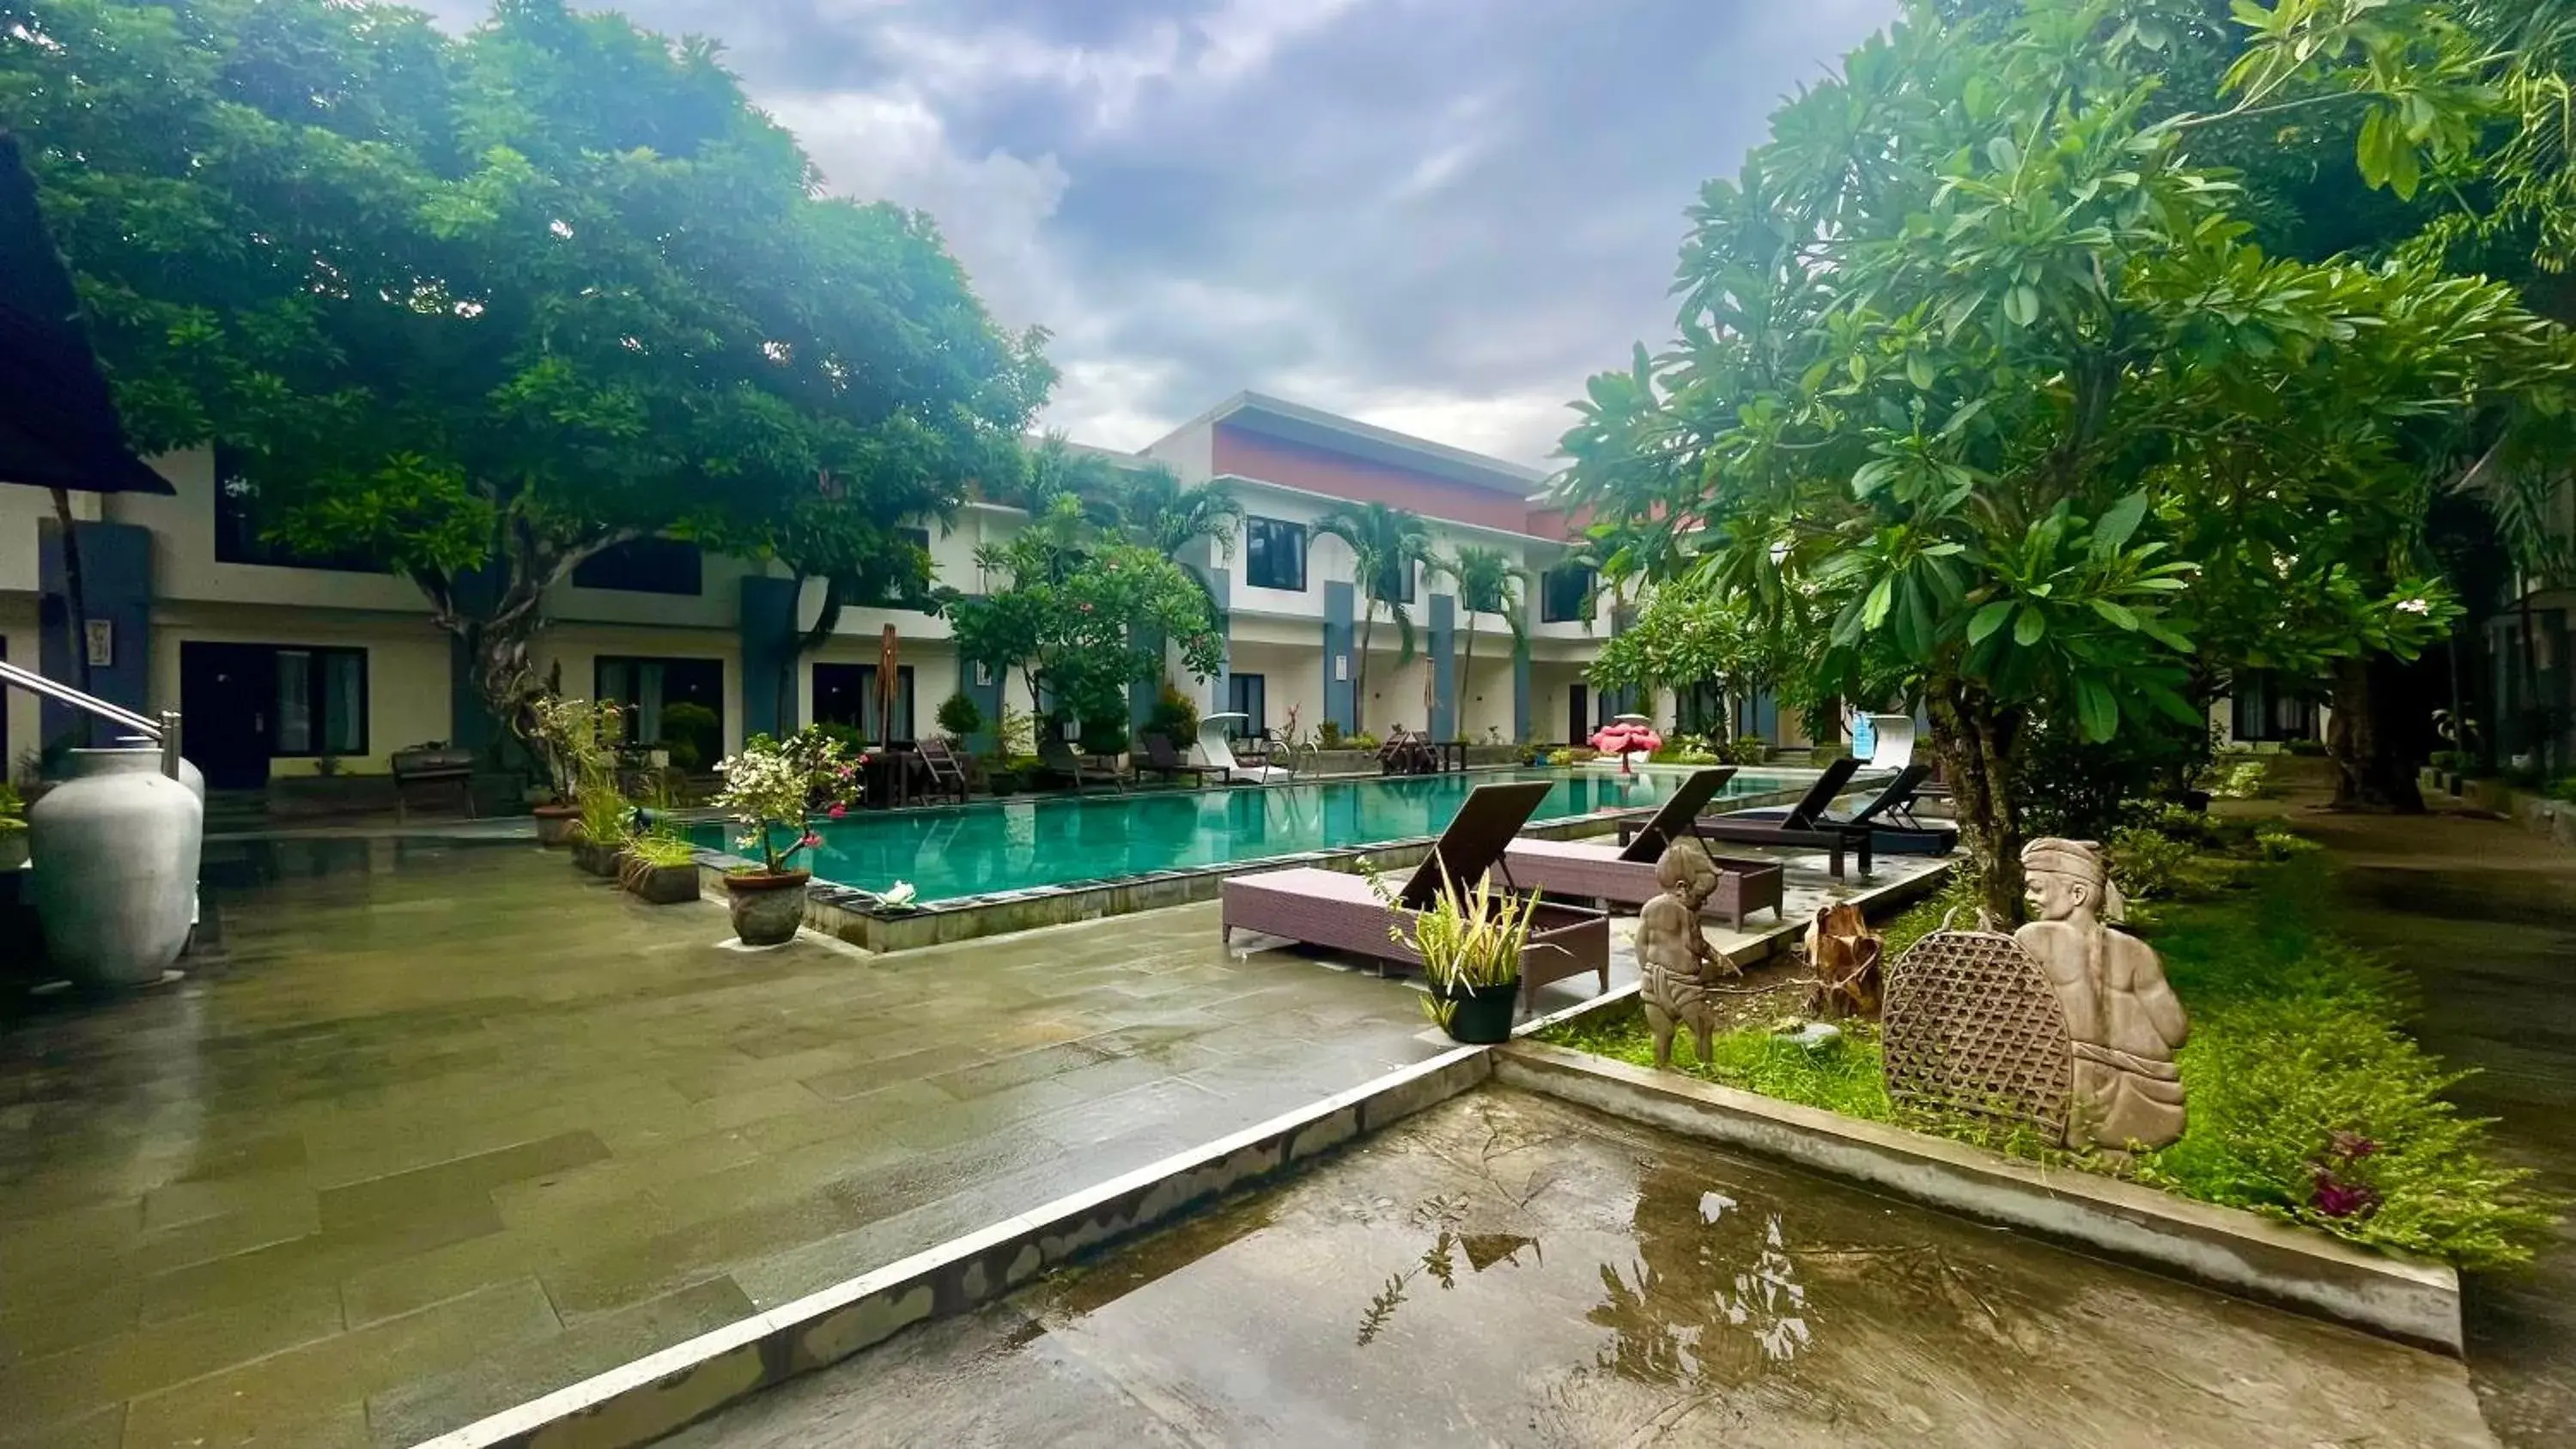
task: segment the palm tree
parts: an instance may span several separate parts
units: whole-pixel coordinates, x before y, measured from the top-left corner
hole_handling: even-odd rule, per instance
[[[1460,608],[1465,618],[1465,644],[1453,697],[1458,701],[1461,712],[1459,734],[1464,735],[1463,709],[1469,687],[1478,632],[1475,618],[1480,611],[1502,615],[1516,644],[1526,636],[1526,622],[1521,600],[1522,577],[1511,556],[1499,549],[1467,545],[1439,567],[1456,585]]]
[[[1399,632],[1399,665],[1411,662],[1415,652],[1413,625],[1404,601],[1414,567],[1432,562],[1431,539],[1423,517],[1410,511],[1373,502],[1339,506],[1315,521],[1314,533],[1341,539],[1355,555],[1353,580],[1361,601],[1356,663],[1353,673],[1355,722],[1364,729],[1367,663],[1377,609],[1383,605]]]

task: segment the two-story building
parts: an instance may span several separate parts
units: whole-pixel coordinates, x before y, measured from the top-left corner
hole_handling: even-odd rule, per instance
[[[1204,544],[1196,559],[1226,607],[1226,671],[1194,688],[1204,711],[1238,709],[1257,727],[1325,721],[1380,734],[1396,723],[1477,739],[1575,740],[1610,712],[1582,675],[1612,619],[1580,571],[1560,566],[1570,551],[1560,519],[1538,497],[1542,472],[1257,394],[1242,393],[1130,457],[1160,461],[1186,480],[1229,479],[1248,514],[1230,550]],[[394,751],[434,740],[478,744],[490,736],[459,647],[430,621],[428,600],[407,580],[357,559],[291,555],[260,537],[255,497],[211,449],[192,449],[153,460],[176,494],[77,498],[93,692],[134,709],[182,711],[188,753],[220,789],[329,768],[380,773]],[[593,557],[550,594],[534,667],[565,693],[624,701],[642,738],[663,737],[665,710],[691,705],[724,750],[752,734],[828,719],[901,740],[927,730],[940,701],[962,689],[990,716],[1030,705],[1013,671],[959,658],[943,618],[884,602],[846,607],[822,647],[799,653],[792,638],[821,611],[821,584],[798,585],[773,566],[650,539]],[[1383,614],[1365,631],[1349,550],[1314,526],[1334,506],[1376,500],[1421,514],[1442,557],[1468,545],[1500,549],[1524,572],[1524,640],[1497,614],[1465,615],[1446,576],[1414,580],[1415,658],[1402,662],[1398,631]],[[32,489],[0,489],[0,656],[72,676],[60,581],[48,496]],[[986,586],[972,556],[1025,523],[1019,510],[973,500],[922,530],[939,582],[973,592]],[[0,752],[11,760],[75,728],[77,717],[14,692],[0,725]],[[895,715],[876,719],[881,632],[898,636]],[[1473,673],[1459,679],[1473,625]]]

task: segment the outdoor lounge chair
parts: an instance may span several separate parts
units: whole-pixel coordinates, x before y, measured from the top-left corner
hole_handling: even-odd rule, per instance
[[[1703,841],[1819,849],[1829,852],[1829,873],[1838,880],[1844,876],[1844,855],[1856,852],[1862,876],[1871,873],[1872,833],[1868,827],[1825,823],[1825,814],[1862,763],[1847,755],[1828,765],[1799,802],[1776,820],[1733,814],[1700,816],[1693,830]],[[1629,831],[1622,828],[1623,844]]]
[[[1179,753],[1170,737],[1155,731],[1139,736],[1146,757],[1138,767],[1140,772],[1152,772],[1167,780],[1176,780],[1184,774],[1190,775],[1195,783],[1206,784],[1211,778],[1220,785],[1226,781],[1227,767],[1219,765],[1193,765]]]
[[[1041,764],[1048,773],[1067,779],[1080,794],[1092,783],[1106,783],[1121,791],[1127,789],[1127,778],[1113,765],[1096,764],[1077,755],[1065,741],[1042,732],[1036,747]]]
[[[1700,811],[1736,772],[1732,766],[1695,770],[1652,817],[1628,831],[1625,843],[1618,845],[1596,840],[1561,841],[1524,837],[1514,839],[1504,854],[1509,879],[1556,896],[1585,898],[1622,906],[1637,907],[1661,892],[1656,865],[1672,839],[1693,834]],[[1782,909],[1784,872],[1778,862],[1729,858],[1710,853],[1721,873],[1719,887],[1702,909],[1704,915],[1725,918],[1738,930],[1749,913],[1768,906],[1777,917]]]
[[[1956,848],[1958,836],[1955,826],[1925,823],[1915,818],[1911,808],[1933,771],[1929,764],[1910,763],[1898,771],[1872,800],[1845,816],[1819,812],[1812,818],[1819,828],[1867,829],[1876,853],[1931,855],[1947,854]],[[1789,812],[1776,808],[1743,811],[1729,818],[1736,820],[1785,820]]]
[[[951,797],[959,804],[967,803],[970,792],[970,782],[964,763],[946,740],[931,736],[918,742],[917,752],[931,785],[923,794],[927,797]]]
[[[1222,936],[1229,944],[1236,930],[1248,930],[1373,958],[1419,966],[1419,956],[1390,936],[1389,928],[1432,904],[1446,875],[1468,888],[1492,869],[1501,871],[1506,886],[1512,882],[1502,857],[1513,836],[1553,788],[1547,781],[1483,785],[1471,792],[1428,856],[1394,892],[1394,903],[1381,900],[1363,876],[1308,866],[1229,878],[1220,883]],[[1521,1002],[1527,1007],[1541,985],[1591,972],[1607,992],[1610,942],[1607,915],[1600,911],[1543,900],[1535,907],[1521,965]]]
[[[1246,783],[1264,785],[1290,783],[1294,774],[1290,769],[1266,763],[1246,763],[1238,760],[1232,750],[1228,732],[1229,724],[1236,721],[1249,722],[1248,714],[1236,712],[1205,715],[1200,720],[1200,748],[1212,766],[1223,769],[1227,783]]]

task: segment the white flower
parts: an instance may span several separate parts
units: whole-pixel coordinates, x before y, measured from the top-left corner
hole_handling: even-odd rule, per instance
[[[2395,606],[2397,612],[2419,615],[2429,613],[2429,601],[2418,597],[2399,601]]]

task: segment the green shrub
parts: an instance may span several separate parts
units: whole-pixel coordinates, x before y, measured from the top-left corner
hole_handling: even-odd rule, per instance
[[[1649,754],[1651,762],[1685,765],[1709,765],[1719,763],[1720,757],[1705,736],[1688,733],[1676,733],[1666,739],[1663,745]]]
[[[1319,722],[1316,727],[1316,745],[1319,750],[1335,750],[1343,747],[1343,733],[1337,721],[1326,719]]]
[[[2306,738],[2296,738],[2283,743],[2283,751],[2290,755],[2306,757],[2322,757],[2328,753],[2326,745],[2318,740]]]
[[[25,819],[25,803],[23,797],[14,785],[5,781],[0,781],[0,835],[24,831],[28,828]]]
[[[1342,747],[1347,749],[1373,753],[1381,747],[1381,741],[1373,734],[1361,730],[1343,737]]]
[[[961,743],[983,728],[984,720],[981,710],[972,697],[960,689],[942,703],[935,716],[935,721],[942,732],[953,742]]]
[[[2194,860],[2200,854],[2193,846],[2153,828],[2135,827],[2117,832],[2107,845],[2111,872],[2123,895],[2134,901],[2152,901],[2171,898],[2191,892],[2199,884],[2193,874]]]
[[[1759,766],[1768,762],[1770,751],[1769,743],[1757,736],[1739,735],[1726,743],[1719,752],[1724,762],[1744,766]]]
[[[839,722],[817,722],[806,727],[816,734],[831,741],[849,757],[854,758],[873,747],[873,742],[864,738],[856,726]]]
[[[2530,1174],[2487,1158],[2484,1122],[2463,1116],[2444,1093],[2461,1078],[2403,1033],[2415,1005],[2406,979],[2378,960],[2319,930],[2315,914],[2327,894],[2321,868],[2309,859],[2259,871],[2250,890],[2211,904],[2176,904],[2160,914],[2156,941],[2169,980],[2191,1016],[2191,1038],[2176,1058],[2188,1095],[2188,1128],[2175,1144],[2135,1158],[2127,1175],[2176,1194],[2300,1223],[2367,1246],[2480,1270],[2523,1265],[2549,1236],[2559,1204],[2533,1186]],[[2116,1159],[2065,1153],[2024,1132],[2000,1132],[1968,1118],[1935,1119],[1893,1107],[1880,1086],[1884,1063],[1873,1030],[1849,1023],[1841,1046],[1812,1054],[1757,1027],[1726,1033],[1713,1044],[1714,1063],[1683,1070],[1767,1095],[1965,1140],[2055,1165],[2120,1174]],[[1640,1015],[1635,1010],[1597,1015],[1543,1035],[1550,1041],[1644,1065],[1651,1045]],[[1881,928],[1891,962],[1958,903],[1970,906],[1955,924],[1972,925],[1973,895],[1958,882]]]
[[[648,833],[636,838],[628,847],[630,858],[636,866],[644,868],[669,868],[691,865],[695,858],[695,847],[684,837]]]
[[[1561,747],[1545,752],[1544,762],[1548,767],[1563,768],[1573,764],[1573,754],[1571,749]]]
[[[1160,733],[1173,742],[1176,748],[1186,750],[1197,737],[1199,723],[1198,706],[1167,679],[1150,713],[1145,728],[1150,731]]]
[[[1129,723],[1124,719],[1115,717],[1084,722],[1080,728],[1078,743],[1084,754],[1118,756],[1127,752],[1130,742]]]
[[[2549,782],[2544,793],[2553,800],[2576,802],[2576,774],[2562,774]]]
[[[720,720],[710,708],[686,700],[664,706],[661,712],[659,745],[668,751],[673,765],[686,771],[711,767],[722,754],[722,734]]]

